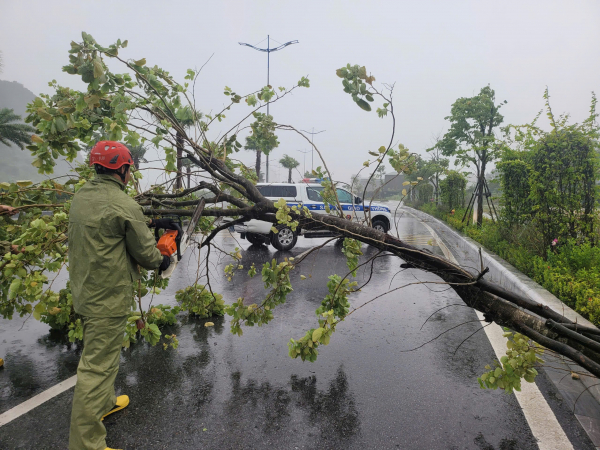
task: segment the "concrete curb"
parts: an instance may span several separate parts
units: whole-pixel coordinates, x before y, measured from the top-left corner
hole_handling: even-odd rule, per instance
[[[481,247],[483,265],[490,268],[488,279],[508,289],[518,292],[536,302],[545,305],[573,321],[586,326],[595,327],[594,325],[578,313],[566,305],[562,301],[497,255],[486,250],[477,242],[452,228],[442,221],[419,210],[405,206],[401,207],[422,220],[434,224],[443,229],[442,235],[450,235],[454,237],[454,242],[445,242],[454,251],[458,250],[461,257],[471,256],[467,259],[473,259],[474,254],[479,261],[479,250]],[[472,266],[466,269],[471,269],[476,272]]]

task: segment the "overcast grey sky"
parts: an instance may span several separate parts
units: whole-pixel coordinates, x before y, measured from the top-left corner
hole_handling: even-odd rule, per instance
[[[5,66],[0,79],[19,81],[35,93],[50,92],[46,82],[56,78],[60,84],[81,88],[79,78],[60,72],[68,60],[69,41],[80,41],[82,29],[107,46],[118,38],[130,40],[122,56],[137,59],[145,57],[150,65],[158,64],[182,80],[187,68],[201,66],[214,54],[200,76],[196,94],[202,112],[216,111],[227,102],[222,90],[226,84],[242,95],[266,84],[266,54],[238,45],[239,41],[257,44],[269,35],[279,43],[296,39],[301,42],[271,55],[271,85],[289,87],[307,74],[312,88],[299,90],[270,109],[276,121],[305,129],[328,130],[316,137],[315,142],[323,151],[336,179],[346,180],[360,168],[368,152],[388,143],[391,121],[360,110],[344,92],[334,70],[348,63],[365,65],[379,82],[396,83],[394,93],[397,122],[397,140],[420,154],[431,145],[432,136],[448,129],[445,118],[456,98],[473,95],[489,83],[496,91],[497,99],[509,101],[502,110],[506,123],[528,123],[543,106],[542,92],[548,85],[554,112],[569,112],[575,122],[587,117],[592,90],[600,94],[600,4],[597,0],[543,1],[313,1],[140,1],[0,0],[0,48]],[[280,134],[280,145],[271,158],[278,160],[286,153],[303,162],[303,155],[296,151],[310,148],[301,138],[291,134]],[[271,181],[287,179],[287,171],[273,166]],[[251,153],[242,152],[241,159],[251,164],[254,158]],[[244,103],[231,117],[249,111]]]

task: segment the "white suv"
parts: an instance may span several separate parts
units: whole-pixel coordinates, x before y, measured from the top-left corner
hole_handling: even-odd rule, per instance
[[[247,239],[250,243],[258,245],[271,243],[278,250],[291,250],[295,245],[299,235],[308,238],[318,238],[335,236],[335,233],[321,229],[304,229],[300,227],[293,231],[287,226],[276,226],[279,232],[275,233],[271,230],[273,223],[253,219],[243,224],[237,225],[230,228],[231,231],[239,232],[242,238]],[[305,206],[314,214],[326,214],[325,207],[321,194],[324,188],[320,184],[312,183],[298,183],[294,184],[276,183],[258,183],[257,187],[261,194],[270,200],[277,201],[282,198],[286,201],[288,206],[300,205]],[[364,210],[370,211],[371,226],[383,232],[389,231],[391,222],[390,209],[384,205],[372,203],[370,208],[366,202],[364,208],[361,198],[342,188],[337,188],[337,195],[345,215],[347,219],[362,223],[366,221]],[[331,214],[335,214],[335,208],[331,208]]]

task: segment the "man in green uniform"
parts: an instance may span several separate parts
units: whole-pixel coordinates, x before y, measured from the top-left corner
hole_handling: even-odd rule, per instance
[[[114,383],[117,373],[127,317],[133,302],[134,284],[140,277],[138,265],[148,269],[166,269],[171,261],[156,248],[155,238],[147,226],[169,227],[170,219],[160,219],[147,222],[139,205],[123,191],[130,178],[131,154],[122,143],[101,140],[90,153],[90,164],[94,165],[97,175],[75,194],[69,213],[69,274],[75,312],[83,317],[83,350],[77,372],[77,382],[74,394],[70,430],[69,450],[106,450],[106,431],[102,421],[105,416],[126,407],[130,399],[125,395],[115,398]]]

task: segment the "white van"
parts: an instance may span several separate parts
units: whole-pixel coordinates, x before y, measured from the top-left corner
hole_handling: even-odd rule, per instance
[[[299,235],[308,238],[318,238],[335,236],[335,234],[327,230],[314,228],[308,229],[300,227],[293,231],[287,226],[276,226],[279,232],[275,233],[271,230],[273,223],[253,219],[245,223],[233,226],[229,230],[240,233],[241,237],[247,239],[250,243],[258,245],[271,243],[277,250],[289,250],[294,247]],[[326,214],[325,205],[320,193],[325,189],[318,183],[297,183],[293,184],[279,183],[258,183],[257,187],[261,194],[270,200],[277,201],[282,198],[286,201],[288,206],[300,205],[305,206],[314,214]],[[391,224],[391,215],[389,207],[373,202],[370,207],[366,202],[364,208],[361,198],[342,188],[337,188],[337,195],[346,218],[361,223],[366,223],[365,210],[370,211],[371,226],[379,231],[388,232]],[[335,206],[330,213],[335,214]]]

